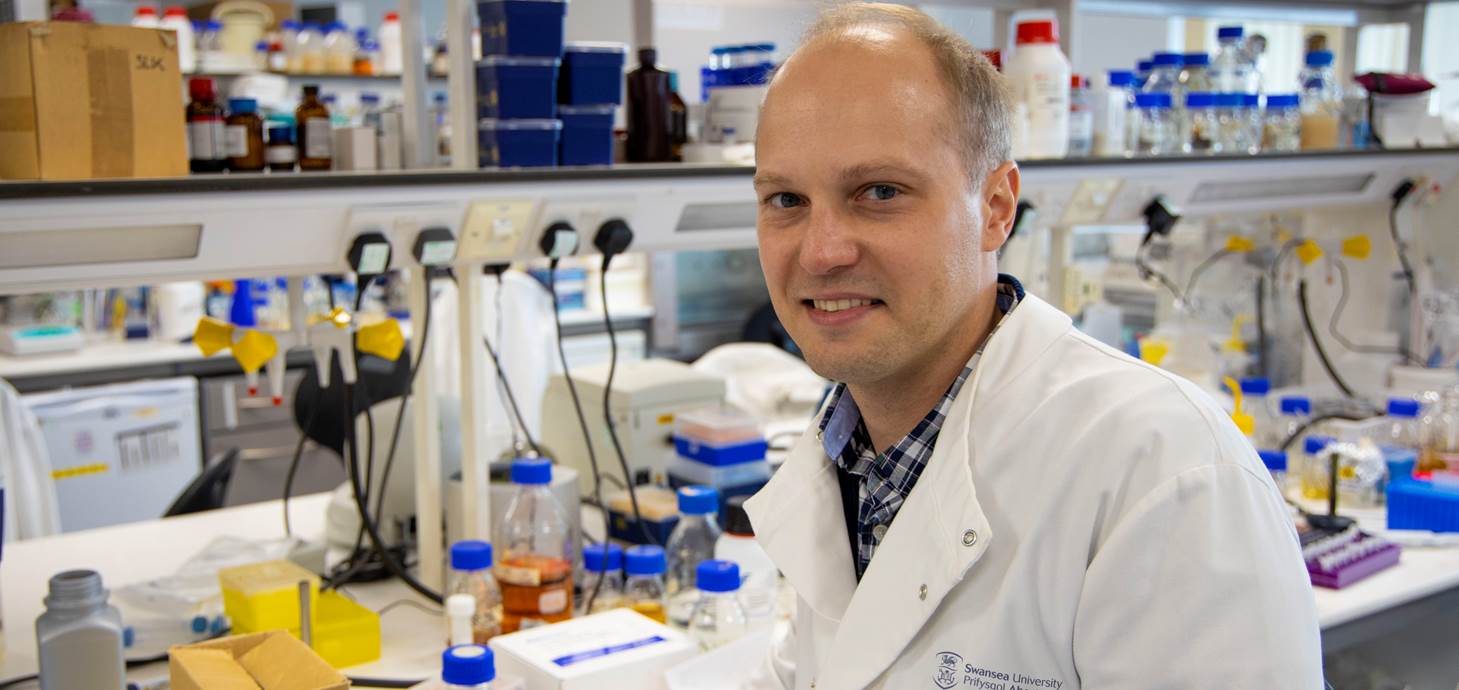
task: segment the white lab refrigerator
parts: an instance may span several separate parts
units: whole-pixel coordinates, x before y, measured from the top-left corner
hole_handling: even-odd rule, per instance
[[[158,518],[202,469],[197,379],[191,376],[31,394],[22,397],[38,419],[48,451],[57,494],[63,533]]]

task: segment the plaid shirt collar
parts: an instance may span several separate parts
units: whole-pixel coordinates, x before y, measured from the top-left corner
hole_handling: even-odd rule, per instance
[[[856,574],[859,581],[891,522],[911,491],[932,455],[937,437],[954,400],[974,370],[987,343],[1024,296],[1022,285],[1012,276],[1000,274],[998,280],[997,306],[1003,316],[939,401],[909,434],[881,453],[876,452],[857,406],[844,383],[835,386],[820,424],[819,435],[828,458],[859,479]]]

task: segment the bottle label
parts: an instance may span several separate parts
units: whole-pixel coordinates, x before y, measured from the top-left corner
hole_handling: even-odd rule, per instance
[[[330,121],[326,118],[310,118],[305,121],[306,148],[304,155],[309,158],[320,159],[332,159],[332,130]]]
[[[266,161],[271,164],[291,164],[297,161],[293,146],[269,146],[266,151]]]
[[[238,158],[244,157],[248,155],[248,151],[247,128],[242,125],[231,125],[226,127],[227,153],[229,157]]]
[[[223,119],[213,116],[203,116],[195,119],[188,123],[187,128],[189,152],[189,160],[219,160],[227,157]]]
[[[542,586],[542,579],[540,570],[528,567],[512,566],[498,563],[494,569],[496,578],[501,582],[514,585],[533,587]]]
[[[539,597],[539,612],[544,615],[552,615],[566,610],[568,602],[567,590],[564,587],[543,592]]]

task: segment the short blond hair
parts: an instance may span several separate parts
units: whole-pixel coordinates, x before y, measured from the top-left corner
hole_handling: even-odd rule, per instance
[[[966,40],[920,10],[904,6],[881,3],[855,2],[833,6],[823,11],[805,34],[801,47],[828,41],[857,41],[856,28],[870,26],[900,28],[909,32],[931,51],[939,67],[959,120],[957,124],[958,138],[970,177],[976,186],[985,176],[1011,157],[1012,94],[1003,77],[985,56]]]

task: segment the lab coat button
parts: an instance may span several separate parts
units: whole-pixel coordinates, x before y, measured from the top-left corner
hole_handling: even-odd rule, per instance
[[[872,529],[872,535],[877,542],[881,542],[884,538],[888,528],[885,524],[875,524]]]
[[[918,595],[920,600],[925,600],[927,596],[928,589],[926,585],[922,584],[919,589]]]
[[[976,531],[969,529],[964,532],[962,542],[964,546],[970,547],[976,545],[978,537]]]

